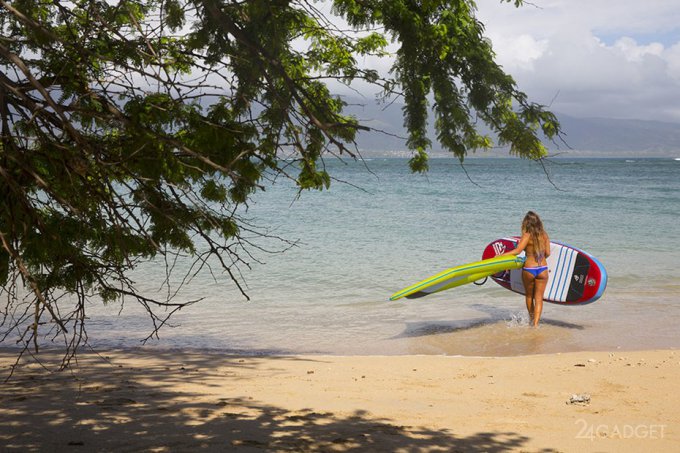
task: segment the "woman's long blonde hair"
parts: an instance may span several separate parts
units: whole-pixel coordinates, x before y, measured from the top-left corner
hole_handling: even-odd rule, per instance
[[[537,257],[540,255],[544,255],[545,251],[545,245],[543,239],[546,234],[540,217],[534,211],[529,211],[525,216],[522,223],[522,233],[529,233],[531,238],[534,251]]]

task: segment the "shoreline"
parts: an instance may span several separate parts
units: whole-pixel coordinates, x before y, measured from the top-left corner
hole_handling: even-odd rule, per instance
[[[672,346],[657,346],[633,348],[619,346],[612,348],[578,348],[533,352],[511,352],[487,355],[470,353],[426,352],[406,352],[402,351],[358,354],[352,353],[336,353],[325,351],[312,352],[265,349],[259,350],[234,349],[218,348],[142,345],[133,347],[121,346],[92,347],[86,350],[79,350],[77,356],[91,356],[113,354],[157,355],[184,354],[215,356],[226,358],[242,358],[246,359],[302,357],[307,358],[322,357],[346,359],[357,358],[365,358],[434,357],[466,359],[517,359],[546,356],[557,356],[569,354],[614,354],[619,355],[653,351],[662,351],[675,352],[680,355],[680,347]],[[55,364],[56,357],[63,357],[63,349],[50,347],[41,347],[37,357],[47,358],[49,363]],[[8,357],[16,357],[22,348],[4,345],[0,347],[0,374]],[[22,359],[23,362],[30,362],[35,350],[30,349],[30,353],[26,353]],[[49,368],[47,372],[57,372],[57,369]]]
[[[674,380],[680,371],[680,352],[672,349],[630,351],[570,352],[520,356],[480,357],[435,355],[361,356],[307,355],[246,356],[194,351],[162,351],[148,349],[99,351],[106,361],[90,352],[79,353],[76,369],[50,374],[36,364],[23,365],[9,382],[0,384],[0,444],[2,451],[60,451],[79,446],[100,451],[452,451],[655,451],[670,450],[680,444],[680,400]],[[5,375],[16,357],[11,348],[1,348],[0,368]],[[40,356],[53,364],[62,357],[53,350]]]

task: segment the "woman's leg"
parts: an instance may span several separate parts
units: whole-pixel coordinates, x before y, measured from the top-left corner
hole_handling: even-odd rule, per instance
[[[536,276],[534,283],[534,290],[533,294],[534,302],[534,313],[532,317],[534,327],[538,325],[541,316],[543,305],[544,292],[547,286],[548,280],[548,272],[547,270]]]
[[[534,315],[535,309],[534,296],[535,290],[534,277],[530,272],[524,271],[522,273],[522,278],[525,290],[525,297],[526,305],[530,320],[530,324],[534,324]]]

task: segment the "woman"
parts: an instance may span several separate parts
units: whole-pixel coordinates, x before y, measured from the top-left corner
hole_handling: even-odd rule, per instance
[[[516,248],[503,255],[517,255],[525,251],[526,258],[522,274],[522,278],[525,290],[526,304],[532,326],[537,326],[542,312],[544,294],[548,281],[548,268],[546,259],[550,254],[550,241],[548,235],[545,231],[540,217],[532,211],[528,211],[523,221],[521,229],[522,235]]]

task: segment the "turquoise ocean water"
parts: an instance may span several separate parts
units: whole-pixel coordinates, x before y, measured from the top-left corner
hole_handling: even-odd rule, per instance
[[[410,174],[406,159],[378,158],[360,162],[327,161],[328,170],[336,179],[328,192],[304,192],[299,199],[291,182],[281,179],[269,184],[242,215],[274,235],[299,243],[284,253],[269,253],[253,248],[252,268],[240,267],[251,301],[246,301],[228,280],[202,272],[184,287],[178,298],[204,297],[203,301],[176,313],[157,339],[147,342],[145,347],[214,349],[250,354],[272,353],[514,355],[581,350],[623,350],[680,346],[680,254],[680,162],[673,159],[553,159],[544,168],[535,162],[508,158],[467,159],[464,172],[456,159],[434,159],[427,175]],[[579,247],[598,257],[609,273],[609,284],[601,300],[581,308],[545,304],[540,328],[528,328],[523,296],[511,292],[490,281],[481,286],[469,285],[415,300],[387,301],[391,293],[449,267],[479,260],[486,244],[502,236],[518,234],[525,211],[539,212],[552,239]],[[98,347],[137,347],[152,327],[141,309],[128,301],[122,311],[120,305],[90,306],[89,342]],[[162,285],[164,265],[150,265],[141,267],[135,274],[140,288],[153,293]],[[252,237],[256,245],[278,250],[286,244]]]

